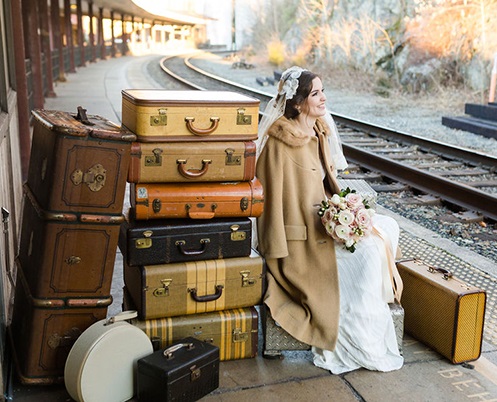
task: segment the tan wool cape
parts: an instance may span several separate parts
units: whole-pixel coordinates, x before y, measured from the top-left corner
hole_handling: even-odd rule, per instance
[[[276,322],[292,336],[307,344],[328,350],[334,350],[338,332],[339,308],[339,287],[334,242],[326,233],[317,213],[321,202],[329,192],[339,192],[333,161],[329,160],[330,154],[327,138],[331,134],[327,125],[319,118],[314,128],[316,135],[310,136],[303,133],[287,118],[281,117],[268,129],[268,139],[258,159],[256,174],[264,188],[265,206],[263,214],[257,221],[259,250],[266,260],[268,271],[267,289],[264,300]],[[323,167],[327,176],[323,182]]]

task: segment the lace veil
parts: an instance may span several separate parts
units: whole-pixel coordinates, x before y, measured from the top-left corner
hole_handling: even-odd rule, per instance
[[[259,124],[259,134],[257,150],[257,156],[261,152],[268,138],[267,133],[268,130],[274,122],[284,115],[286,103],[287,100],[292,99],[297,91],[299,83],[299,78],[303,71],[308,71],[298,66],[293,66],[283,72],[277,88],[277,95],[269,101],[263,113],[263,116]],[[336,125],[329,111],[325,114],[325,120],[333,134],[329,138],[329,144],[331,152],[331,157],[334,162],[337,169],[342,170],[347,167],[347,163],[343,154],[342,148]]]

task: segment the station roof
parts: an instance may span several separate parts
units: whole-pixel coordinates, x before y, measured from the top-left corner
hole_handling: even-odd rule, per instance
[[[124,19],[129,21],[133,15],[135,19],[138,23],[142,18],[147,22],[155,21],[159,23],[178,25],[189,25],[202,24],[206,22],[204,18],[176,12],[164,12],[164,14],[156,14],[149,12],[135,4],[132,0],[88,0],[88,2],[93,2],[93,13],[98,14],[98,9],[102,7],[103,9],[103,14],[105,18],[110,18],[111,11],[120,14],[118,17],[114,16],[114,18],[121,18],[121,15],[124,14]],[[87,13],[87,3],[82,2],[83,11]]]

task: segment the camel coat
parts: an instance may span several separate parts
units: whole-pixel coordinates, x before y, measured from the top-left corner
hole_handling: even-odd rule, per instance
[[[337,192],[336,171],[333,166],[326,137],[331,134],[328,128],[319,118],[314,128],[316,136],[305,135],[288,119],[282,117],[269,128],[267,141],[258,159],[256,175],[264,186],[265,207],[262,216],[257,219],[259,250],[266,260],[268,271],[268,282],[264,300],[276,322],[296,339],[313,346],[328,350],[334,350],[338,331],[339,307],[339,289],[334,242],[325,232],[317,212],[327,192]],[[324,171],[326,176],[323,182]]]

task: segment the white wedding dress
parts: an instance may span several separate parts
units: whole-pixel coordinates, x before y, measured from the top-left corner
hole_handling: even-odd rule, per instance
[[[339,273],[340,305],[339,331],[335,351],[324,350],[312,347],[314,365],[329,370],[334,374],[338,374],[354,370],[363,367],[370,370],[385,371],[391,371],[401,368],[403,364],[403,357],[399,354],[395,329],[387,301],[391,295],[387,295],[385,289],[391,289],[390,280],[385,270],[386,259],[384,243],[376,235],[370,235],[357,243],[355,252],[351,253],[341,246],[337,244],[335,248]],[[399,234],[399,228],[397,222],[392,218],[377,214],[373,218],[374,226],[387,235],[390,240],[393,250],[397,249]]]

